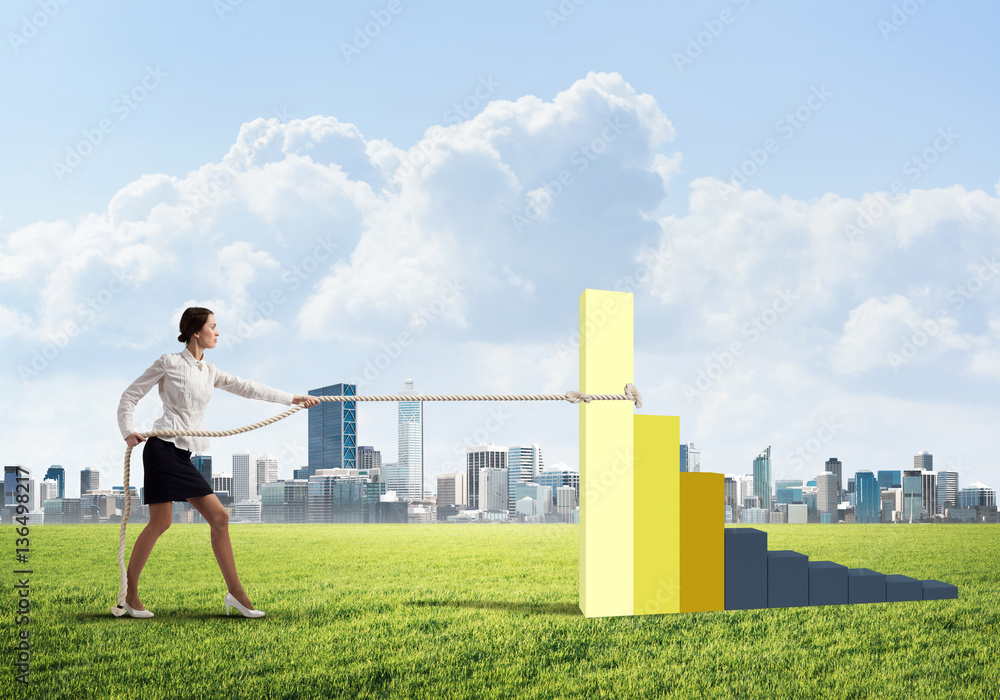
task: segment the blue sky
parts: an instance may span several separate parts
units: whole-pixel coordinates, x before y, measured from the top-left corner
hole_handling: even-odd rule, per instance
[[[0,111],[0,342],[8,370],[3,376],[6,464],[66,465],[72,492],[85,465],[118,484],[123,445],[113,416],[121,391],[161,353],[177,351],[176,322],[185,305],[215,309],[224,342],[209,359],[230,372],[298,393],[356,376],[391,354],[400,332],[414,339],[361,392],[396,392],[410,376],[427,393],[564,391],[578,384],[572,339],[579,293],[585,288],[628,289],[636,294],[636,376],[651,413],[681,415],[682,438],[700,446],[706,471],[745,472],[760,449],[772,444],[775,478],[811,477],[835,454],[847,471],[905,468],[920,449],[934,452],[937,468],[958,467],[962,486],[976,479],[996,487],[996,392],[1000,375],[1000,215],[997,123],[997,8],[985,2],[701,3],[431,3],[418,0],[354,3],[181,2],[132,4],[8,2],[0,14],[3,107]],[[576,464],[576,408],[511,404],[503,406],[428,406],[426,478],[460,467],[462,443],[484,434],[496,444],[539,442],[547,460]],[[305,419],[296,415],[271,430],[213,442],[212,455],[227,472],[232,451],[279,452],[283,477],[304,461]],[[281,410],[217,392],[207,419],[214,430],[241,425]],[[368,406],[359,411],[361,441],[396,456],[395,408]],[[156,397],[140,402],[137,421],[156,418]]]

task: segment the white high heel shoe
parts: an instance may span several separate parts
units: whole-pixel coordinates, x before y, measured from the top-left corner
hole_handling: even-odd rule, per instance
[[[129,615],[134,618],[151,618],[155,615],[151,611],[147,610],[137,610],[130,607],[127,603],[123,601],[123,604]]]
[[[229,614],[230,607],[236,607],[244,617],[248,617],[257,618],[265,616],[265,612],[258,610],[250,609],[243,605],[228,592],[227,593],[224,600],[227,617]]]

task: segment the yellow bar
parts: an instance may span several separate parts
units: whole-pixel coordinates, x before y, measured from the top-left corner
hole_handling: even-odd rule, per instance
[[[669,416],[634,415],[635,462],[634,480],[634,614],[676,613],[681,611],[680,585],[681,497],[679,462],[679,417]]]
[[[680,586],[680,612],[714,611],[725,609],[724,504],[724,475],[714,473],[680,473],[680,513],[681,517],[680,558],[681,569]]]
[[[633,404],[626,401],[595,401],[580,404],[580,481],[586,495],[580,506],[580,562],[579,605],[584,617],[633,615]],[[633,381],[633,294],[588,289],[580,296],[580,392],[622,394],[626,384]]]

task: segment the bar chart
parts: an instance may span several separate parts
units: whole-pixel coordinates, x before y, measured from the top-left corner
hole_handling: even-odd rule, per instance
[[[957,586],[935,580],[924,580],[821,560],[811,561],[807,555],[791,550],[767,550],[767,532],[751,527],[726,527],[723,516],[724,482],[723,474],[679,471],[679,416],[636,415],[627,402],[580,403],[580,609],[586,617],[634,615],[954,599],[959,596]],[[616,393],[633,380],[633,298],[631,293],[588,289],[580,297],[580,391],[587,393]]]

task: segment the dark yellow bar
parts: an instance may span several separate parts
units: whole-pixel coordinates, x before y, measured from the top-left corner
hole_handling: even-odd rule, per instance
[[[725,592],[724,475],[712,473],[680,473],[680,612],[716,611],[725,609]]]
[[[633,542],[634,550],[634,614],[680,613],[680,548],[681,534],[680,523],[679,418],[674,416],[635,415],[633,435],[635,449],[633,496],[634,520]]]

